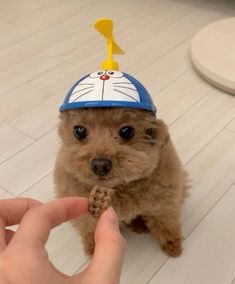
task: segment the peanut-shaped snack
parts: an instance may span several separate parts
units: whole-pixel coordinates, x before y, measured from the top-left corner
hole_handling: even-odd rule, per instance
[[[88,206],[88,210],[91,215],[95,218],[99,218],[106,209],[110,206],[111,206],[112,196],[114,190],[112,189],[99,186],[95,186],[92,190],[89,197]]]

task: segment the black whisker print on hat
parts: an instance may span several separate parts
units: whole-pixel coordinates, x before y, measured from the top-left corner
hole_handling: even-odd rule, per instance
[[[116,85],[113,87],[118,88],[127,89],[132,90],[136,92],[138,91],[134,88],[123,86]],[[134,86],[133,85],[133,87],[134,87]]]
[[[88,86],[90,87],[86,87],[73,92],[72,95],[87,89],[91,89],[92,88],[93,90],[94,86]]]
[[[128,97],[137,102],[139,102],[137,99],[126,93],[116,89],[112,89],[115,91],[123,94]]]
[[[85,85],[93,85],[94,86],[96,84],[92,83],[80,83],[76,86]]]
[[[134,85],[130,82],[114,82],[113,84],[117,85],[120,84],[129,84]]]
[[[94,90],[90,90],[86,92],[79,96],[74,100],[72,101],[75,102],[80,98],[89,93]]]

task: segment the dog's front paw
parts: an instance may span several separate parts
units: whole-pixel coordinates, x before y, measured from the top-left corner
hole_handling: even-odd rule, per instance
[[[83,248],[86,255],[91,256],[93,255],[95,247],[94,234],[95,233],[88,233],[82,238],[83,244]]]
[[[162,249],[168,254],[171,256],[176,257],[181,255],[182,251],[181,238],[170,238],[172,239],[168,239],[163,243],[161,245]]]
[[[178,219],[175,215],[175,214],[170,212],[170,213],[163,215],[155,217],[149,217],[148,222],[147,224],[150,229],[151,234],[158,240],[163,251],[164,251],[169,255],[174,257],[179,256],[181,255],[182,251],[182,239],[180,223]]]
[[[84,246],[84,251],[87,256],[92,256],[94,253],[94,247],[92,246],[86,246],[85,248]]]

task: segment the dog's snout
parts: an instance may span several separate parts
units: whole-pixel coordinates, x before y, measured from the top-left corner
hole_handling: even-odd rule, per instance
[[[91,162],[91,167],[94,173],[99,176],[103,176],[105,175],[111,170],[112,166],[112,161],[105,158],[94,158]]]

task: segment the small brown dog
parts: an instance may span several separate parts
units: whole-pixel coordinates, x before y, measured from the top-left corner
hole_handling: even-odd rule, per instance
[[[88,197],[93,187],[98,185],[115,189],[112,198],[112,205],[116,211],[121,224],[125,224],[137,232],[148,232],[158,240],[163,250],[172,256],[179,256],[182,250],[181,243],[182,238],[181,234],[180,215],[181,204],[187,192],[187,174],[183,169],[172,143],[165,123],[161,120],[155,118],[150,111],[130,108],[83,108],[85,109],[65,110],[60,115],[59,134],[62,140],[62,144],[58,154],[54,175],[58,197],[73,196],[81,196]],[[91,215],[87,214],[73,223],[79,230],[82,237],[85,252],[90,255],[94,252],[94,234],[96,223]]]

